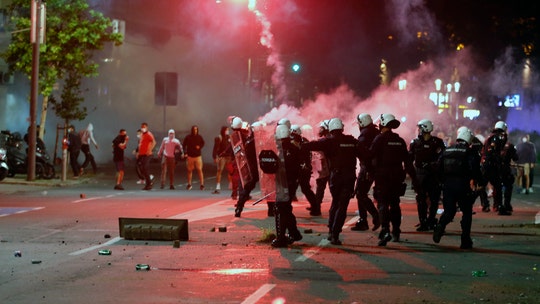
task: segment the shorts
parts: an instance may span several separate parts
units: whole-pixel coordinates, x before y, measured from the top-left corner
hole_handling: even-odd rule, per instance
[[[115,162],[116,171],[118,172],[120,171],[124,171],[124,161],[122,160],[123,161],[119,161]]]

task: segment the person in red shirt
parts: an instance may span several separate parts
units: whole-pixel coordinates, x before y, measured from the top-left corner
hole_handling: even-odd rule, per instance
[[[150,176],[149,170],[149,166],[150,160],[153,154],[153,148],[155,147],[156,143],[155,139],[152,133],[148,129],[148,125],[145,121],[141,125],[141,138],[139,142],[139,159],[141,166],[141,172],[145,179],[145,186],[143,190],[152,190],[152,180]]]

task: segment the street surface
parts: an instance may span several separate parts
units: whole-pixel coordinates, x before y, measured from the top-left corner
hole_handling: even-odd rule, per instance
[[[284,249],[273,249],[267,241],[260,241],[274,229],[274,219],[267,217],[265,202],[252,206],[260,194],[256,189],[241,218],[234,218],[234,205],[224,175],[221,194],[211,194],[216,183],[212,164],[206,164],[206,191],[198,190],[199,184],[194,182],[192,191],[185,190],[185,166],[178,166],[176,190],[159,189],[159,178],[152,191],[142,191],[130,171],[126,173],[125,191],[114,191],[114,173],[110,170],[61,183],[59,180],[26,182],[23,175],[0,182],[0,303],[328,303],[540,303],[540,243],[538,218],[540,210],[540,187],[536,183],[534,195],[513,194],[514,215],[501,217],[493,213],[482,213],[477,201],[472,226],[474,250],[460,250],[460,212],[439,244],[433,244],[431,233],[416,232],[417,217],[413,191],[409,190],[402,199],[403,218],[401,243],[389,242],[386,247],[377,247],[377,231],[354,232],[349,229],[356,221],[356,200],[351,200],[347,220],[341,238],[343,246],[332,246],[326,239],[330,194],[326,193],[322,217],[311,217],[305,208],[309,205],[298,191],[299,201],[294,203],[294,212],[304,239]],[[173,242],[123,240],[119,236],[118,217],[189,219],[189,241],[182,241],[179,248],[173,248]],[[150,271],[135,270],[137,263],[150,265]],[[472,276],[472,271],[485,271],[486,275],[481,277]],[[112,251],[112,255],[98,255],[104,248]]]

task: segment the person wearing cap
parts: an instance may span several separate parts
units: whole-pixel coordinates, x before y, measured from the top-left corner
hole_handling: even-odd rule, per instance
[[[369,229],[367,218],[368,211],[372,218],[373,226],[372,231],[376,231],[380,226],[380,220],[378,211],[373,202],[368,195],[373,183],[373,177],[369,172],[371,169],[371,159],[368,155],[368,153],[363,153],[360,162],[360,170],[357,177],[355,191],[359,215],[359,218],[355,225],[350,229],[353,231],[364,231]],[[366,113],[362,113],[357,116],[357,121],[360,132],[358,139],[361,147],[368,150],[374,139],[380,132],[373,122],[371,115]]]
[[[443,187],[442,187],[444,211],[440,218],[439,223],[435,226],[433,234],[433,241],[438,244],[445,232],[446,226],[454,220],[458,206],[462,214],[462,219],[460,222],[462,232],[460,249],[472,249],[473,243],[470,235],[471,231],[473,208],[476,188],[481,177],[479,154],[470,147],[472,142],[473,134],[468,128],[460,128],[456,139],[456,143],[446,149],[439,158],[438,163],[442,177]]]
[[[322,138],[316,141],[308,142],[301,145],[301,150],[314,151],[322,151],[327,158],[330,172],[329,186],[332,197],[328,223],[329,233],[328,239],[332,245],[341,245],[342,243],[339,237],[344,225],[347,214],[347,209],[354,190],[354,186],[356,179],[356,164],[361,152],[358,140],[351,135],[344,134],[344,125],[340,118],[332,118],[328,124],[330,135]]]
[[[176,164],[176,154],[183,158],[183,149],[181,144],[179,140],[175,136],[175,132],[172,128],[168,132],[168,136],[163,138],[161,145],[158,152],[158,157],[161,161],[161,183],[160,188],[163,190],[165,183],[166,176],[168,172],[169,184],[169,189],[173,190],[175,189],[174,182],[174,175]]]
[[[515,179],[511,169],[511,161],[517,161],[517,154],[514,145],[508,142],[507,132],[508,126],[504,121],[497,121],[490,136],[485,140],[482,158],[482,163],[486,180],[492,185],[493,191],[493,209],[498,212],[498,215],[511,215],[513,210],[511,203],[514,179]]]
[[[386,246],[387,242],[391,240],[399,243],[401,230],[400,230],[402,214],[400,204],[400,196],[404,196],[407,185],[404,181],[407,174],[411,177],[414,189],[418,189],[418,183],[414,166],[408,152],[407,145],[402,137],[392,131],[400,126],[400,122],[391,114],[381,114],[379,117],[379,129],[381,133],[375,137],[369,150],[372,161],[373,175],[375,184],[374,189],[374,197],[377,202],[382,229],[379,234],[379,246]]]

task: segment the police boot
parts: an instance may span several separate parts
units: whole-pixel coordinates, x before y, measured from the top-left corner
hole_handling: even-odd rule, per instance
[[[419,232],[429,231],[428,223],[427,219],[422,219],[421,218],[420,223],[417,229],[415,230]]]
[[[429,230],[434,230],[435,226],[436,226],[438,221],[437,220],[436,218],[429,218],[427,221],[427,226]]]
[[[303,237],[298,229],[293,229],[293,231],[289,233],[288,237],[289,243],[289,244],[293,244],[295,241],[299,241],[302,240]]]
[[[395,229],[393,229],[392,234],[392,241],[395,242],[399,242],[400,240],[400,236],[401,230],[397,228]]]
[[[379,235],[379,239],[378,246],[386,246],[387,242],[391,240],[392,238],[392,237],[388,228],[383,228],[380,233]]]
[[[473,242],[470,236],[463,236],[462,234],[461,238],[461,242],[460,249],[472,249],[473,247]]]
[[[282,215],[278,212],[277,211],[274,217],[275,219],[276,233],[276,237],[277,238],[272,241],[271,246],[277,248],[287,247],[289,243],[289,239],[286,237],[285,232],[285,226],[284,224]]]
[[[433,240],[435,243],[439,243],[441,239],[444,234],[445,230],[445,227],[439,223],[435,226],[433,234]]]
[[[275,213],[275,202],[271,202],[269,201],[267,202],[268,208],[267,216],[270,217],[274,217]]]
[[[235,217],[240,217],[241,215],[242,209],[241,207],[237,207],[235,210]]]
[[[364,219],[360,218],[356,223],[351,229],[353,231],[365,231],[369,229],[369,227],[367,221]]]
[[[498,208],[498,215],[507,216],[512,215],[512,212],[508,210],[505,206],[501,205]]]

